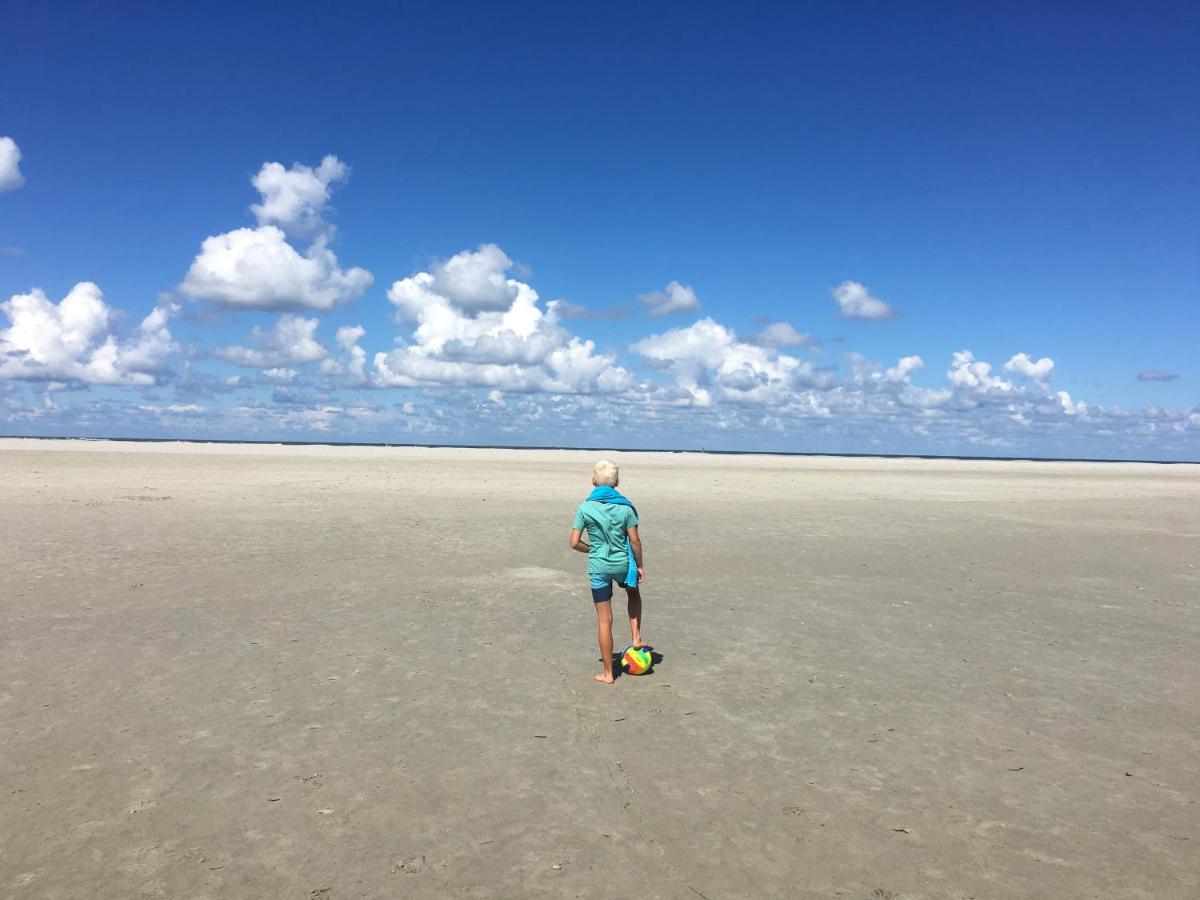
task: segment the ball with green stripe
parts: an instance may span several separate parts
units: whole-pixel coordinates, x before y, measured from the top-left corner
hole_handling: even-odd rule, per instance
[[[622,669],[626,674],[633,675],[645,674],[651,667],[653,662],[651,652],[646,648],[638,648],[630,645],[625,650],[622,656]]]

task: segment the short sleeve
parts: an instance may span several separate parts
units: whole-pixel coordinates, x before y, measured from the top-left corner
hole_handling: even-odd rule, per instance
[[[628,516],[627,527],[633,527],[639,525],[639,520],[637,514],[632,508],[628,508]]]
[[[582,505],[576,509],[572,527],[574,529],[583,531],[585,523],[582,511]]]

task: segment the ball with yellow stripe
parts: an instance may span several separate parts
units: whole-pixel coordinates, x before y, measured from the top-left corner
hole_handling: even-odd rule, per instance
[[[630,645],[625,650],[622,656],[622,670],[628,675],[643,675],[651,668],[653,661],[650,650],[644,647],[640,648]]]

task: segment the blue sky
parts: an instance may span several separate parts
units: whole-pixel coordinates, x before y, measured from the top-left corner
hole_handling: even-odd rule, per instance
[[[1200,458],[1200,225],[1199,13],[1194,4],[869,4],[741,8],[732,4],[427,4],[330,6],[213,4],[187,11],[156,5],[8,8],[0,32],[0,212],[0,433],[556,444],[818,451]]]

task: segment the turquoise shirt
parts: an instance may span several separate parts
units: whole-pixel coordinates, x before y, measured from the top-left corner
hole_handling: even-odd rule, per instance
[[[630,507],[593,501],[585,501],[577,507],[572,528],[587,532],[590,546],[588,569],[589,574],[611,574],[615,577],[625,578],[629,564],[629,556],[626,549],[627,537],[627,528],[638,525],[637,515]]]

